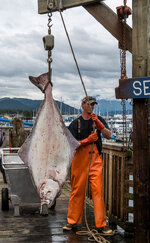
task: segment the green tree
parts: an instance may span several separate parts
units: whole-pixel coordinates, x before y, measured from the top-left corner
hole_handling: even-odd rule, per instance
[[[27,110],[24,110],[23,113],[23,117],[27,119],[28,118],[32,118],[32,112]]]

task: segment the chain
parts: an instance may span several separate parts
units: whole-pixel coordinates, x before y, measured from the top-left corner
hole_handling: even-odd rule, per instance
[[[51,1],[48,5],[48,25],[47,23],[48,29],[48,35],[51,35],[51,31],[52,23],[51,25],[52,19],[52,12],[53,4]],[[48,56],[47,61],[48,65],[49,79],[49,83],[52,85],[51,77],[52,73],[51,64],[53,60],[52,59],[51,54],[51,50],[48,50]]]
[[[126,17],[122,20],[123,24],[123,39],[122,41],[123,45],[122,50],[120,50],[121,72],[121,79],[125,79],[127,78],[126,67]],[[123,121],[123,149],[126,143],[126,147],[127,145],[127,131],[126,114],[126,103],[125,99],[122,99],[122,105]]]
[[[52,24],[51,25],[52,19],[52,9],[49,9],[48,14],[48,25],[47,23],[48,29],[48,34],[51,34],[51,30]]]
[[[123,79],[127,78],[126,73],[126,19],[127,17],[126,14],[122,20],[123,27],[122,34],[122,49],[120,49],[120,55],[121,71],[121,79]]]
[[[126,20],[127,16],[125,14],[124,17],[121,21],[123,26],[122,33],[122,49],[120,49],[120,57],[121,73],[121,79],[125,79],[127,78],[126,69]],[[122,103],[121,101],[122,107],[123,124],[123,150],[124,148],[125,142],[127,147],[127,132],[126,115],[126,103],[125,99],[122,99]],[[124,7],[125,9],[126,2],[125,0],[124,3]]]

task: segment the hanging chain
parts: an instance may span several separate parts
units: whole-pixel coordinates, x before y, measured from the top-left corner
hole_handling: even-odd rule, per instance
[[[124,0],[124,6],[121,6],[117,7],[118,18],[119,17],[122,24],[122,45],[120,51],[120,61],[121,75],[121,79],[125,79],[127,78],[126,67],[126,20],[127,18],[130,13],[130,9],[126,6],[126,0]],[[126,103],[125,99],[122,99],[122,103],[121,101],[122,107],[123,125],[123,150],[124,148],[125,142],[127,147],[127,132],[126,115]]]
[[[120,54],[121,70],[121,79],[125,79],[127,78],[126,67],[126,15],[125,17],[122,21],[123,25],[123,34],[122,45],[122,49],[120,49]],[[127,131],[126,114],[126,100],[124,99],[122,99],[122,108],[123,124],[123,149],[126,144],[127,147]]]
[[[51,7],[48,11],[48,25],[47,23],[48,29],[48,34],[51,34],[51,30],[52,24],[51,25],[52,19],[52,9]]]
[[[127,0],[124,0],[124,6],[121,6],[117,7],[117,12],[118,16],[120,19],[122,26],[122,45],[120,51],[120,56],[121,74],[121,79],[125,79],[127,78],[126,67],[126,21],[128,17],[131,13],[131,9],[126,5]],[[127,147],[127,131],[126,114],[126,103],[125,99],[122,99],[121,104],[122,104],[122,108],[123,124],[123,152],[125,149],[125,142],[126,144],[126,149]],[[127,211],[127,206],[124,212],[126,220],[127,220],[128,216]],[[125,201],[125,206],[126,204],[126,199]],[[125,157],[124,158],[125,160]]]
[[[127,78],[126,71],[126,16],[122,21],[123,26],[122,39],[122,49],[120,49],[120,55],[121,71],[121,79],[125,79]]]
[[[51,25],[52,19],[52,12],[53,4],[53,0],[47,0],[48,17],[48,25],[47,23],[48,29],[48,35],[44,36],[43,39],[44,46],[45,50],[49,51],[48,52],[48,56],[47,60],[48,64],[48,80],[47,84],[46,84],[44,89],[43,91],[44,93],[50,83],[51,87],[52,86],[51,77],[52,72],[51,65],[52,61],[51,54],[51,50],[53,49],[54,45],[54,37],[55,36],[51,35],[51,31],[52,23]]]
[[[48,65],[49,79],[49,84],[50,82],[52,86],[51,76],[52,74],[51,64],[52,62],[51,54],[51,50],[48,50],[48,60],[47,58]],[[51,35],[51,31],[52,23],[51,25],[52,19],[51,20],[52,14],[52,10],[53,4],[51,4],[51,7],[48,12],[48,25],[47,23],[48,29],[48,34]]]

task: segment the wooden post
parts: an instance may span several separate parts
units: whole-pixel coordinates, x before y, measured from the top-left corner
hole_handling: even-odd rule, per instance
[[[149,99],[134,99],[133,102],[133,161],[134,169],[133,173],[134,181],[134,242],[139,243],[146,243],[150,242],[150,136],[150,104]],[[132,2],[133,8],[133,30],[132,43],[133,65],[133,77],[144,77],[150,75],[150,0],[137,0]]]

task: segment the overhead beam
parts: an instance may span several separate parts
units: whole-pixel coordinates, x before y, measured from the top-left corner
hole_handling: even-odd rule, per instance
[[[62,0],[62,2],[63,10],[79,6],[83,6],[91,15],[111,33],[119,42],[120,46],[122,46],[122,36],[123,24],[118,18],[117,14],[115,14],[111,8],[110,8],[100,0]],[[128,25],[126,25],[126,47],[128,51],[132,53],[132,28]],[[43,14],[47,13],[48,9],[47,8],[47,0],[38,0],[38,12],[39,14]],[[58,11],[58,7],[54,4],[52,11]]]
[[[64,10],[70,8],[76,7],[78,6],[82,6],[93,3],[103,1],[101,0],[62,0],[63,11]],[[38,0],[38,13],[41,14],[47,13],[47,0]],[[53,11],[57,11],[58,9],[56,5],[55,4],[56,1],[54,1],[54,6]]]
[[[101,2],[99,3],[91,4],[83,7],[98,21],[98,22],[104,26],[106,30],[108,30],[120,43],[122,47],[122,32],[123,28],[122,23],[118,18],[117,14],[114,13],[112,9],[108,7],[105,3]],[[128,25],[126,25],[126,47],[128,51],[132,53],[132,28]]]

